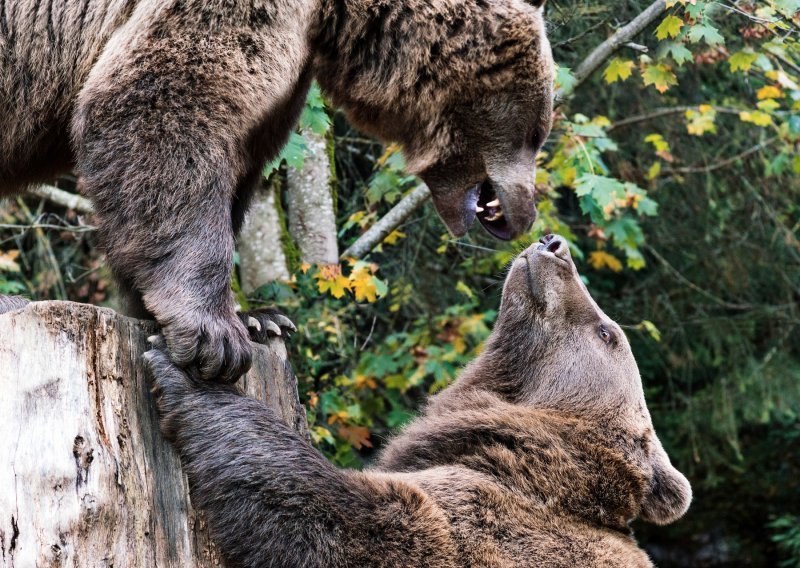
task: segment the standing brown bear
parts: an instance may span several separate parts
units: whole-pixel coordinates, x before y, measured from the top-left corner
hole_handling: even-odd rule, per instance
[[[659,524],[671,523],[686,513],[692,495],[687,479],[673,467],[653,429],[636,363],[623,331],[600,310],[581,281],[563,238],[550,236],[523,252],[514,262],[505,283],[498,320],[482,354],[466,367],[455,384],[431,399],[423,415],[389,444],[375,468],[364,472],[336,469],[260,402],[241,396],[234,387],[198,382],[173,365],[160,349],[145,354],[155,385],[164,433],[174,441],[189,479],[193,504],[206,511],[214,538],[232,567],[521,568],[647,567],[653,564],[634,541],[627,523],[636,517]]]
[[[195,365],[201,377],[233,381],[251,365],[248,331],[237,316],[229,286],[235,238],[264,163],[276,155],[296,121],[312,78],[316,78],[329,96],[364,132],[403,144],[410,169],[429,184],[437,210],[453,235],[463,235],[476,217],[495,237],[512,238],[528,229],[534,217],[534,158],[550,129],[553,67],[538,0],[297,0],[3,0],[0,9],[0,196],[75,167],[96,207],[101,239],[114,272],[140,315],[152,315],[161,324],[172,361],[182,366]]]

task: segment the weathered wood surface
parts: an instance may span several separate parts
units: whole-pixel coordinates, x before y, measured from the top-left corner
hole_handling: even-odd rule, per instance
[[[190,509],[187,485],[175,453],[160,435],[148,382],[141,365],[141,354],[147,350],[146,337],[155,331],[152,323],[129,319],[111,310],[67,302],[40,302],[0,316],[0,438],[4,442],[0,456],[0,568],[56,567],[205,567],[222,565],[200,517]],[[297,398],[296,380],[287,362],[284,344],[277,338],[267,346],[257,345],[254,367],[244,380],[246,392],[269,403],[296,429],[306,432],[305,413]]]

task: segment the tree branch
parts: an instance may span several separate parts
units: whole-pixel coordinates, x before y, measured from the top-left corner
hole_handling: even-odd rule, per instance
[[[700,166],[691,166],[667,169],[661,173],[665,176],[679,174],[702,173],[706,173],[720,169],[730,165],[737,161],[745,158],[757,153],[780,139],[776,136],[754,146],[738,154],[718,162],[712,164]]]
[[[572,90],[584,82],[615,52],[631,40],[648,26],[666,10],[666,0],[657,0],[635,18],[618,30],[610,37],[594,49],[578,66],[573,73],[576,82]],[[555,99],[560,99],[568,95],[560,88],[555,94]]]
[[[351,257],[360,258],[366,255],[419,207],[430,198],[430,190],[425,184],[421,184],[416,187],[390,210],[387,214],[365,232],[346,250],[342,253],[341,258]]]
[[[90,214],[94,212],[93,207],[90,201],[82,196],[71,193],[52,186],[44,184],[28,189],[28,193],[44,199],[53,203],[83,214]]]
[[[658,108],[648,113],[632,116],[612,123],[606,130],[609,133],[615,129],[658,118],[675,114],[682,114],[689,110],[696,110],[700,107],[697,105],[688,105],[686,106],[681,106]],[[712,106],[713,110],[722,114],[732,114],[739,115],[743,110],[726,107],[716,106]]]

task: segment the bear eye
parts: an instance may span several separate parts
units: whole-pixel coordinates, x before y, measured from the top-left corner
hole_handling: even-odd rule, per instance
[[[598,334],[601,339],[607,344],[611,343],[613,337],[611,333],[605,325],[601,324],[598,329]]]

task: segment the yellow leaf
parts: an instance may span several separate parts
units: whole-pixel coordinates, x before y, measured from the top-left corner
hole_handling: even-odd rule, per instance
[[[744,111],[740,112],[739,116],[741,121],[752,123],[756,125],[764,127],[769,126],[772,122],[772,118],[767,113],[757,110],[752,112],[748,111]]]
[[[757,108],[767,112],[774,111],[780,108],[780,103],[773,99],[768,99],[757,102]]]
[[[679,33],[684,24],[684,22],[679,18],[673,15],[668,15],[656,29],[656,35],[659,40],[665,39],[668,37],[675,38]]]
[[[305,274],[306,274],[311,267],[311,264],[307,262],[303,262],[300,267],[302,273]]]
[[[322,265],[318,273],[313,276],[317,279],[317,284],[319,291],[323,293],[328,292],[335,298],[339,299],[344,296],[346,290],[351,289],[351,285],[350,280],[342,275],[341,269],[341,265]]]
[[[604,251],[594,251],[590,254],[588,262],[594,269],[599,270],[606,267],[615,272],[620,272],[622,269],[622,262],[614,256]]]
[[[603,73],[603,75],[607,83],[611,84],[619,80],[625,80],[631,76],[634,66],[634,62],[630,60],[626,60],[616,57],[610,61]]]
[[[654,133],[649,135],[645,137],[645,142],[651,143],[653,145],[657,152],[669,152],[670,148],[668,143],[661,134]]]
[[[662,168],[661,161],[656,161],[649,167],[647,175],[647,179],[652,180],[656,178],[660,175]]]
[[[774,99],[783,97],[782,91],[776,86],[769,85],[763,87],[756,92],[758,100],[770,99]]]
[[[715,119],[717,114],[715,109],[709,105],[700,105],[697,111],[691,109],[686,111],[685,115],[687,120],[687,130],[689,134],[696,136],[701,136],[708,132],[712,133],[716,133]]]
[[[377,384],[373,377],[359,373],[355,373],[357,374],[353,378],[353,384],[356,388],[360,389],[367,388],[373,389],[377,388]]]
[[[365,300],[371,303],[377,300],[378,291],[376,282],[369,265],[365,263],[357,263],[350,275],[349,279],[350,283],[350,288],[354,293],[357,301],[361,301]]]
[[[406,234],[396,229],[384,238],[383,242],[389,245],[393,245],[400,239],[406,237]]]

